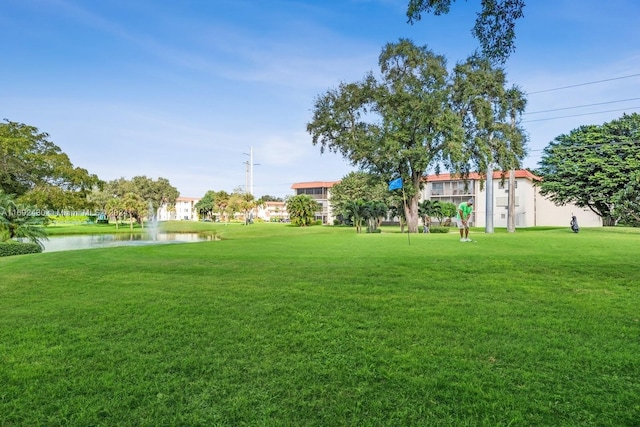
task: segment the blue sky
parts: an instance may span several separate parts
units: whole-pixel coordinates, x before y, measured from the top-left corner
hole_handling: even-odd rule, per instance
[[[378,71],[377,60],[384,44],[406,37],[447,57],[450,69],[478,48],[470,32],[481,0],[457,0],[448,16],[426,16],[413,26],[406,23],[406,0],[2,0],[0,31],[3,40],[1,73],[0,118],[36,126],[67,154],[72,162],[105,180],[142,175],[167,178],[185,196],[200,197],[208,190],[230,190],[247,185],[246,163],[253,148],[254,195],[289,196],[293,182],[340,179],[354,168],[335,153],[320,153],[305,130],[315,98],[342,82],[358,82],[369,71]],[[536,168],[542,150],[555,137],[584,124],[601,124],[631,112],[640,112],[640,2],[633,0],[529,0],[517,29],[516,51],[506,64],[507,79],[529,93],[524,125],[530,137],[526,167]]]

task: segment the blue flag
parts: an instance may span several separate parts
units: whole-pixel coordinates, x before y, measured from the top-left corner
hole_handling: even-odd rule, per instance
[[[394,179],[389,182],[389,191],[391,191],[397,189],[401,189],[403,186],[402,178],[400,177],[395,179]]]

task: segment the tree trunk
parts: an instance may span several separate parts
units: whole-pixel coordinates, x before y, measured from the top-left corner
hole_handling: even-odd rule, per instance
[[[603,226],[615,226],[616,224],[616,220],[614,217],[607,215],[608,216],[603,216],[602,219]]]
[[[418,201],[419,195],[417,194],[412,196],[405,206],[405,215],[407,219],[408,231],[410,233],[417,233],[418,231],[419,218],[418,205]]]
[[[515,232],[515,170],[511,169],[509,172],[508,202],[508,223],[507,228],[509,233]]]

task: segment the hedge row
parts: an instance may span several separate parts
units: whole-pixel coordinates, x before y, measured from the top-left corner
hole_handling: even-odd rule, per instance
[[[8,241],[6,242],[0,242],[0,257],[7,256],[29,254],[42,252],[42,248],[38,244],[34,243],[25,243],[13,241]]]
[[[435,227],[431,227],[429,230],[430,233],[449,233],[450,229],[449,227],[441,227],[443,226],[438,227],[434,226]]]

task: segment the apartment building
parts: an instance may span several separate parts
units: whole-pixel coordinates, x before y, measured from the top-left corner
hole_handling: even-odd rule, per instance
[[[192,220],[196,221],[199,219],[197,211],[195,208],[195,203],[196,205],[201,198],[185,197],[178,197],[176,200],[175,206],[170,206],[164,203],[158,210],[158,221],[177,220]]]
[[[516,170],[515,175],[515,227],[552,226],[568,226],[572,215],[576,215],[579,225],[585,227],[593,227],[602,226],[602,221],[600,217],[587,208],[581,208],[572,204],[558,206],[540,194],[535,182],[540,179],[528,170]],[[466,179],[450,174],[440,174],[424,176],[425,184],[421,194],[421,199],[436,200],[458,204],[473,197],[475,201],[473,222],[473,226],[486,227],[487,201],[487,192],[486,183],[479,174],[470,174]],[[509,184],[508,175],[503,177],[501,172],[497,171],[493,173],[492,187],[493,191],[492,209],[493,215],[493,226],[498,227],[508,227],[508,198]]]
[[[257,207],[257,211],[256,216],[266,222],[275,222],[288,220],[289,216],[287,211],[285,202],[273,201],[268,201]]]
[[[334,216],[332,212],[330,198],[331,188],[341,181],[314,181],[310,182],[306,182],[294,183],[291,188],[295,191],[295,195],[305,194],[310,196],[321,205],[321,209],[315,215],[316,220],[321,220],[323,224],[333,224]]]

